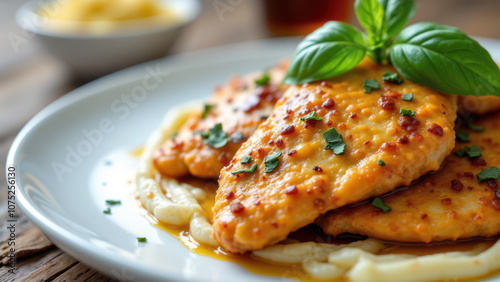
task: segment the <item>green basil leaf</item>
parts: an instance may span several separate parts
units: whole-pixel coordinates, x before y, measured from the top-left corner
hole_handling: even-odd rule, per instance
[[[478,182],[480,183],[487,180],[495,180],[499,178],[500,178],[500,169],[496,167],[492,167],[488,169],[483,169],[481,172],[476,175]]]
[[[402,95],[402,99],[405,101],[412,101],[413,97],[413,93],[405,93]]]
[[[270,173],[271,172],[278,166],[279,162],[279,157],[283,154],[280,152],[278,152],[264,157],[265,171],[266,173]]]
[[[222,125],[223,124],[219,123],[215,125],[213,126],[215,127],[210,128],[208,134],[206,135],[202,135],[203,138],[205,138],[204,143],[214,148],[220,148],[226,145],[228,141],[228,137],[227,133],[223,132],[222,129]]]
[[[331,149],[335,155],[341,155],[345,153],[345,148],[346,144],[343,142],[343,138],[341,134],[339,134],[333,127],[328,130],[324,132],[323,132],[322,136],[326,142],[324,149],[325,150]]]
[[[236,133],[233,133],[231,137],[231,141],[234,143],[238,143],[243,141],[246,137],[245,135],[239,132],[234,132]]]
[[[432,23],[417,23],[406,28],[400,33],[390,51],[390,59],[395,68],[405,77],[413,82],[422,84],[445,93],[464,95],[473,95],[477,96],[490,95],[500,96],[500,71],[488,52],[478,43],[457,29]]]
[[[258,166],[255,162],[251,167],[250,169],[245,169],[234,171],[231,172],[232,175],[244,173],[253,173],[257,168]]]
[[[370,45],[375,45],[383,40],[385,16],[383,6],[376,0],[356,0],[354,5],[357,18],[363,28],[366,32],[367,36],[367,40]]]
[[[259,78],[255,80],[256,87],[257,86],[264,86],[269,85],[270,79],[271,79],[268,73],[267,72],[263,74],[262,77]]]
[[[461,142],[470,142],[469,132],[459,131],[461,130],[455,130],[456,140],[456,141]]]
[[[204,109],[201,115],[202,120],[203,119],[207,116],[211,109],[215,107],[215,105],[205,104],[204,107]]]
[[[481,156],[482,154],[482,152],[480,148],[475,145],[471,145],[473,146],[465,146],[465,152],[469,157],[470,158],[476,158]]]
[[[254,159],[249,156],[244,156],[241,161],[240,163],[243,164],[247,164],[253,161],[253,160]]]
[[[389,72],[385,72],[383,75],[382,81],[386,81],[391,83],[398,84],[398,85],[403,83],[405,81],[396,73],[392,73],[388,71]]]
[[[385,166],[386,164],[383,160],[379,159],[377,162],[378,165],[381,166]]]
[[[317,80],[327,79],[341,74],[355,67],[364,57],[366,53],[365,43],[361,32],[353,26],[339,22],[331,21],[326,23],[306,37],[298,46],[292,58],[283,82],[287,84],[296,84],[305,83]]]
[[[375,90],[380,89],[380,85],[377,81],[376,79],[372,79],[368,80],[364,79],[366,80],[363,80],[363,84],[364,92],[367,93],[371,93],[372,90]]]
[[[404,116],[413,117],[415,116],[415,112],[409,109],[406,109],[400,108],[400,112],[399,113]]]
[[[111,205],[119,205],[121,204],[121,200],[106,200],[106,204]]]
[[[372,206],[379,209],[384,213],[388,212],[392,210],[389,206],[385,205],[381,198],[377,197],[375,198],[374,198],[372,202]]]
[[[316,116],[316,112],[314,111],[311,112],[303,117],[300,118],[301,121],[314,120],[318,121],[322,121],[324,119],[320,117],[318,117]]]
[[[385,13],[385,29],[386,37],[391,37],[395,35],[400,32],[413,16],[416,10],[416,6],[413,0],[379,0],[380,3]]]
[[[145,237],[137,237],[137,241],[140,242],[145,243],[143,242],[147,242],[147,238]]]

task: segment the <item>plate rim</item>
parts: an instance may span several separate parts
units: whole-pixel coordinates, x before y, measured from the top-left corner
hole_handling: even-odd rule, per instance
[[[180,70],[199,65],[208,64],[220,61],[210,54],[220,54],[227,50],[234,50],[238,48],[256,45],[279,44],[290,44],[298,41],[301,37],[283,37],[248,41],[213,47],[174,55],[136,65],[102,77],[81,86],[60,97],[45,107],[28,121],[17,134],[9,149],[6,160],[6,168],[12,166],[19,167],[19,163],[15,162],[18,157],[19,149],[23,141],[38,124],[60,111],[85,99],[98,95],[102,91],[118,87],[123,84],[141,79],[141,75],[137,70],[153,63],[168,66],[170,61],[190,61],[189,64],[181,66],[177,63],[172,70]],[[92,244],[84,240],[43,215],[36,207],[32,205],[19,181],[20,173],[16,170],[16,204],[29,220],[47,236],[60,249],[102,273],[112,276],[109,266],[115,269],[126,266],[141,277],[150,280],[164,280],[168,279],[179,280],[185,280],[180,273],[168,272],[168,276],[163,275],[159,277],[157,272],[147,272],[148,268],[141,268],[129,264],[133,261],[123,256],[116,256],[116,253],[108,249],[92,248]],[[480,37],[474,37],[480,41],[484,41],[500,45],[500,39]],[[204,57],[203,63],[194,59],[198,56]],[[108,259],[111,255],[115,256],[113,260]]]

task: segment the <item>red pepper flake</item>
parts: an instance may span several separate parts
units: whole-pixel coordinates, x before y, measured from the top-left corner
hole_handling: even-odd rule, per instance
[[[356,119],[357,118],[357,114],[355,113],[351,113],[349,116],[349,118],[354,119]]]
[[[460,180],[454,179],[451,182],[451,189],[456,192],[460,192],[463,188],[464,187],[463,183]]]
[[[266,153],[264,149],[262,148],[258,148],[257,152],[260,157],[263,157],[265,154]]]
[[[228,200],[234,198],[234,194],[233,191],[229,191],[226,196],[226,200],[227,198]]]
[[[305,122],[305,126],[303,127],[307,128],[311,127],[315,127],[316,123],[316,121],[312,119],[307,120]]]
[[[404,145],[409,143],[409,139],[405,134],[404,136],[400,137],[397,142],[403,145]]]
[[[488,187],[492,189],[498,189],[499,187],[498,182],[497,184],[496,180],[489,180],[486,182]]]
[[[475,187],[469,186],[467,188],[468,191],[472,191],[474,188]]]
[[[232,213],[237,214],[242,213],[244,211],[244,207],[241,203],[240,201],[236,200],[232,201],[231,201],[230,205],[230,209]]]
[[[279,224],[273,221],[271,224],[274,228],[278,228],[279,226],[277,225]]]
[[[383,110],[390,111],[394,110],[395,106],[395,102],[393,98],[385,96],[381,96],[378,101],[378,103],[379,107],[383,109]]]
[[[401,127],[409,132],[413,132],[417,130],[418,126],[419,126],[421,122],[414,118],[406,116],[401,116],[398,121],[398,122]]]
[[[286,195],[296,195],[298,192],[298,190],[296,186],[294,185],[290,185],[292,186],[287,186],[284,191]]]
[[[290,151],[289,151],[287,155],[290,156],[292,156],[297,153],[297,150],[293,149]]]
[[[287,135],[291,134],[295,132],[295,127],[292,125],[288,125],[282,130],[281,135]]]
[[[321,84],[322,88],[323,87],[333,88],[328,82],[324,81],[322,81]]]
[[[446,205],[450,205],[452,202],[453,201],[449,198],[445,198],[441,200],[442,204]]]
[[[442,127],[435,123],[434,123],[426,130],[433,134],[438,136],[442,136],[444,132]]]
[[[276,143],[272,140],[267,143],[271,146],[272,146]]]
[[[465,172],[464,171],[463,176],[467,178],[472,179],[474,178],[474,174],[471,172]]]
[[[289,118],[291,116],[287,115],[282,119],[285,120]]]
[[[364,142],[363,145],[366,146],[370,145],[370,141],[368,140]]]
[[[329,125],[331,127],[333,124],[334,123],[330,120],[329,119],[326,123],[328,127]]]
[[[287,114],[290,114],[294,112],[292,110],[288,108],[286,111]]]
[[[278,147],[282,147],[283,143],[283,141],[281,138],[276,141],[276,146]]]
[[[261,202],[259,198],[256,198],[254,201],[254,205],[260,205]]]
[[[425,212],[424,214],[420,214],[422,215],[420,216],[422,220],[424,220],[428,218],[428,216]]]
[[[392,151],[396,149],[397,145],[393,142],[386,142],[382,144],[381,149],[381,150],[386,151]]]
[[[470,160],[471,165],[476,166],[486,166],[486,163],[484,159],[480,158],[475,158]]]
[[[313,165],[313,170],[317,172],[323,172],[323,169],[320,167],[315,165],[314,167]]]
[[[334,107],[335,105],[335,103],[333,99],[329,98],[328,98],[322,103],[322,107],[326,109],[330,109]]]

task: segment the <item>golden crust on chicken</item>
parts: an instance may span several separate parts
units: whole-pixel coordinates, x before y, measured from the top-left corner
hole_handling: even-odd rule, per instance
[[[287,67],[287,62],[283,62],[268,72],[269,82],[263,72],[256,73],[243,78],[235,77],[226,85],[216,88],[215,93],[207,102],[205,111],[191,117],[180,129],[177,136],[169,140],[155,151],[153,162],[156,168],[161,174],[171,177],[179,177],[190,175],[201,178],[217,178],[222,167],[228,164],[240,146],[256,129],[259,124],[263,122],[270,113],[277,100],[282,96],[285,86],[280,85]],[[206,133],[218,123],[222,125],[222,130],[227,134],[228,142],[220,148],[208,145],[202,133]],[[260,79],[259,85],[255,82]]]
[[[420,179],[408,189],[400,191],[382,198],[385,205],[389,206],[393,210],[385,213],[368,203],[354,207],[347,207],[332,211],[318,220],[325,232],[332,235],[337,235],[345,232],[362,234],[374,238],[403,242],[429,242],[477,237],[487,237],[494,236],[500,233],[500,192],[496,180],[489,180],[479,183],[476,175],[484,169],[488,169],[493,166],[500,167],[500,115],[485,117],[475,123],[486,128],[484,132],[469,131],[470,142],[456,144],[455,153],[446,159],[442,168],[436,173],[427,175]],[[480,148],[481,156],[472,158],[464,151],[467,145],[469,154],[476,156],[480,153],[474,146]],[[455,154],[464,155],[460,157]]]
[[[406,185],[429,171],[437,170],[454,147],[455,136],[453,126],[456,115],[456,96],[444,94],[406,80],[400,85],[381,81],[385,72],[396,72],[391,66],[379,66],[365,59],[358,67],[341,76],[325,81],[290,87],[276,105],[271,115],[241,147],[229,165],[222,169],[214,210],[214,237],[227,250],[238,253],[259,249],[282,240],[291,232],[314,221],[318,216],[330,210],[390,191],[402,185]],[[375,79],[380,82],[380,88],[364,89],[364,80]]]

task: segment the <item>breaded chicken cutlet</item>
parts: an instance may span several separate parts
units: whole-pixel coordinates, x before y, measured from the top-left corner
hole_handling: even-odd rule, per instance
[[[391,208],[390,212],[385,213],[368,203],[353,207],[345,207],[338,210],[329,212],[317,221],[327,234],[336,235],[347,232],[365,235],[370,237],[400,242],[430,242],[478,237],[491,237],[500,233],[500,192],[497,180],[483,180],[477,176],[482,170],[500,166],[500,113],[481,118],[475,125],[485,127],[483,132],[469,131],[470,142],[457,142],[454,153],[446,159],[442,168],[437,173],[426,175],[420,179],[409,188],[392,194],[382,198],[384,204]]]
[[[396,71],[390,66],[381,66],[366,60],[353,70],[327,81],[294,86],[290,87],[276,105],[271,115],[241,147],[229,165],[222,169],[214,210],[214,237],[227,250],[238,253],[259,249],[282,240],[291,232],[314,221],[318,216],[330,210],[390,191],[402,185],[406,185],[429,171],[437,170],[454,147],[455,136],[453,126],[456,116],[457,96],[445,95],[426,87],[406,81],[401,84],[381,82],[384,73]],[[363,87],[364,80],[377,79],[380,83],[380,89]]]

